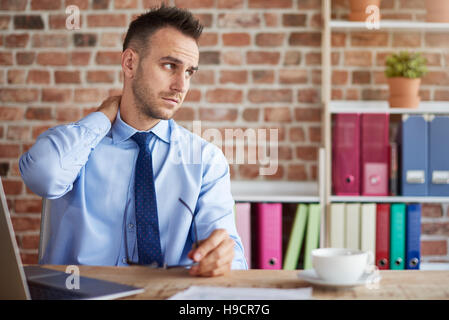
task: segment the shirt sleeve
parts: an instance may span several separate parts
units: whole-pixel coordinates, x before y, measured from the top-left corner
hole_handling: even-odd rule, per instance
[[[196,216],[195,220],[197,224],[200,239],[206,239],[216,229],[226,229],[231,238],[235,241],[235,255],[232,264],[232,269],[249,269],[244,254],[244,248],[236,229],[234,213],[234,201],[231,192],[229,166],[225,157],[221,150],[213,144],[207,144],[203,151],[203,175],[201,188],[195,211]]]
[[[110,120],[101,112],[94,112],[77,122],[66,125],[62,125],[51,128],[40,135],[32,147],[20,157],[19,164],[20,173],[26,185],[35,193],[44,198],[53,199],[61,197],[73,188],[73,184],[88,159],[91,152],[110,130],[111,126]]]

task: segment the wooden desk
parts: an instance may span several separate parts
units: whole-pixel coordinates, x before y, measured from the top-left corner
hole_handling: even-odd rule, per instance
[[[81,276],[92,277],[145,288],[144,293],[127,298],[130,299],[165,299],[193,285],[217,286],[281,288],[294,288],[309,287],[312,285],[296,277],[299,271],[273,270],[235,270],[226,276],[210,278],[191,277],[185,269],[171,269],[167,270],[153,269],[138,266],[128,267],[113,267],[79,266]],[[376,289],[363,286],[341,289],[313,286],[313,299],[362,299],[369,300],[386,299],[390,300],[399,299],[431,299],[436,300],[449,299],[449,271],[388,271],[380,271],[382,277]],[[65,266],[43,266],[57,270],[65,271]]]

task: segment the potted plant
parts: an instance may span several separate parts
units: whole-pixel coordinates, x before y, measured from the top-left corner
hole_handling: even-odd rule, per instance
[[[426,21],[431,22],[449,22],[449,1],[447,0],[425,0],[426,6],[427,13],[426,16]]]
[[[350,7],[351,11],[349,14],[349,20],[352,21],[365,21],[369,17],[371,13],[366,13],[366,8],[371,5],[377,6],[379,9],[381,0],[350,0]]]
[[[389,103],[391,108],[417,108],[420,102],[419,89],[421,81],[421,77],[427,73],[426,60],[420,53],[412,53],[405,51],[403,51],[397,54],[393,54],[388,57],[386,61],[386,67],[385,74],[387,78],[390,92]]]

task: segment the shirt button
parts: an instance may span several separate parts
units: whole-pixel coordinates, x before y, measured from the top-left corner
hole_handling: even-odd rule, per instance
[[[122,258],[122,261],[125,265],[127,263],[127,259],[126,258]]]
[[[135,226],[131,223],[128,225],[129,229],[133,229],[134,227]]]

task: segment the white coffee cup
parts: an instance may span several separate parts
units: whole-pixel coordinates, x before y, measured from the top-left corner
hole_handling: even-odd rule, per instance
[[[371,252],[351,249],[337,248],[320,248],[311,251],[312,259],[312,264],[315,271],[321,279],[331,282],[344,284],[347,283],[353,283],[361,278],[362,274],[368,269],[373,259],[373,255]]]

